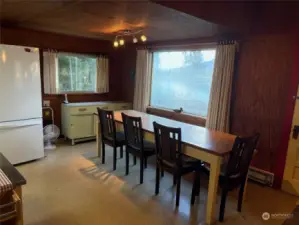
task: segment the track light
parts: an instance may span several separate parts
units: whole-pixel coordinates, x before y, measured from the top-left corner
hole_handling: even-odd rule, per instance
[[[138,41],[138,40],[135,36],[133,39],[133,43],[137,43]]]
[[[118,41],[116,39],[113,44],[114,47],[118,47],[119,45]]]
[[[121,46],[124,45],[125,42],[124,39],[120,39],[119,42],[119,43]]]
[[[140,38],[144,43],[147,39],[148,38],[144,35],[143,34]]]

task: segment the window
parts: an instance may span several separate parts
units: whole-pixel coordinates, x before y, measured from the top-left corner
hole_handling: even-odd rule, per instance
[[[153,53],[152,87],[151,90],[151,106],[155,108],[163,108],[173,110],[182,108],[184,113],[191,114],[202,117],[207,117],[208,108],[214,65],[216,49],[205,49],[207,50],[185,51],[157,52]]]
[[[63,54],[58,54],[57,59],[57,71],[56,82],[58,93],[71,92],[96,92],[96,83],[97,65],[97,61],[96,57],[87,56],[81,55],[69,55],[61,53]]]

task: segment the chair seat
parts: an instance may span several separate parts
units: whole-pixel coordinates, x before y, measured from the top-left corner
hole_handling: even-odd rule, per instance
[[[182,157],[182,173],[188,173],[192,171],[199,170],[201,167],[201,161],[197,159],[184,155]]]
[[[181,170],[182,174],[185,174],[196,170],[200,170],[201,166],[201,161],[197,159],[184,155],[182,155],[182,166]],[[165,161],[163,161],[163,165],[167,167],[172,168],[172,169],[177,170],[177,165],[176,163],[172,163]]]
[[[222,163],[220,169],[219,180],[220,184],[224,182],[223,181],[225,177],[225,171],[227,166],[227,162],[223,162],[225,163]],[[235,182],[237,182],[238,183],[240,176],[238,175],[240,174],[229,177],[229,179],[231,183],[231,184],[233,187]],[[203,163],[201,167],[201,170],[204,171],[204,172],[209,174],[210,172],[210,165],[206,163]]]
[[[125,141],[125,136],[123,132],[116,132],[116,142],[117,144],[121,144],[124,145]],[[113,137],[109,135],[110,136],[105,136],[104,138],[106,139],[103,141],[113,142]]]
[[[155,144],[151,142],[144,140],[143,143],[144,154],[147,155],[151,155],[155,154]],[[141,150],[141,146],[139,145],[134,145],[130,146],[127,146],[128,151],[131,152],[139,152]]]

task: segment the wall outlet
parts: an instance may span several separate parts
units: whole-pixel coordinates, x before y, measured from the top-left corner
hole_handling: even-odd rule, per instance
[[[50,100],[43,100],[43,107],[50,107]]]

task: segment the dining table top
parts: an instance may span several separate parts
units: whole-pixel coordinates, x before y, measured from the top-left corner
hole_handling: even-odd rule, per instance
[[[142,121],[142,129],[148,132],[154,133],[153,123],[154,121],[160,124],[171,127],[181,128],[182,138],[182,143],[218,156],[224,156],[228,154],[232,149],[233,144],[236,136],[231,134],[226,133],[212,130],[207,128],[189,124],[165,118],[141,112],[133,110],[124,110],[120,111],[114,111],[114,117],[115,121],[122,123],[122,119],[121,112],[129,116],[141,117]]]

